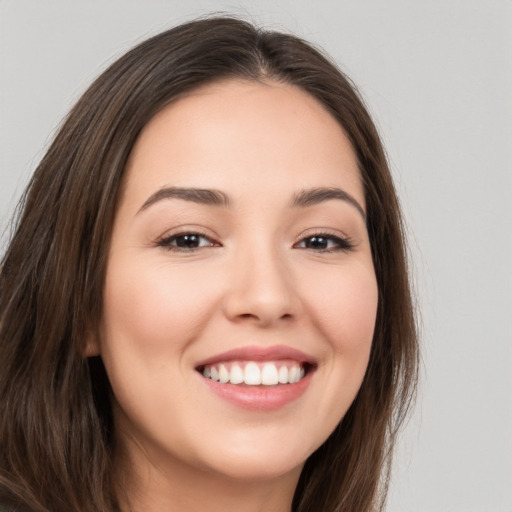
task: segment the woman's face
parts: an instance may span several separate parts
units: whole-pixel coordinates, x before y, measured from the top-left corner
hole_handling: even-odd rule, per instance
[[[288,474],[298,475],[306,458],[323,443],[344,415],[357,393],[367,367],[377,307],[377,288],[364,216],[364,195],[355,155],[340,126],[316,100],[294,86],[276,83],[264,84],[234,80],[205,87],[167,106],[146,125],[133,150],[126,171],[125,184],[115,220],[107,268],[101,338],[89,345],[89,354],[101,353],[115,395],[114,414],[119,440],[136,462],[143,460],[162,471],[198,471],[247,480],[269,479]]]

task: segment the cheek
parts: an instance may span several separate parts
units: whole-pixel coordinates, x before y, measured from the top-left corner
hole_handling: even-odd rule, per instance
[[[154,350],[177,350],[195,335],[215,299],[211,288],[200,285],[205,282],[197,272],[193,275],[160,262],[149,264],[135,260],[110,267],[105,288],[104,322],[105,334],[110,339],[124,340],[148,355]]]
[[[169,398],[175,386],[181,386],[188,374],[186,354],[187,347],[199,338],[215,303],[217,291],[214,286],[201,286],[201,282],[209,283],[204,279],[206,270],[191,272],[171,265],[166,261],[148,261],[143,258],[129,257],[111,259],[104,291],[104,306],[101,335],[101,354],[116,398],[121,410],[144,431],[146,422],[157,428],[160,424],[156,419],[162,416],[162,404],[166,404],[170,416],[176,413],[175,405]],[[187,393],[187,388],[179,387],[181,394]],[[172,424],[171,418],[167,418],[162,424]]]
[[[362,354],[366,356],[369,351],[374,331],[378,300],[378,290],[373,267],[360,265],[342,269],[336,278],[326,276],[321,287],[318,280],[314,283],[307,283],[307,288],[312,291],[308,295],[308,305],[314,312],[313,316],[317,319],[317,326],[323,333],[330,343],[332,350],[345,356]]]
[[[378,289],[372,265],[351,264],[335,270],[327,269],[325,275],[317,271],[314,279],[303,279],[304,290],[310,290],[303,296],[308,298],[306,305],[318,336],[325,341],[326,350],[319,366],[318,376],[321,392],[316,395],[314,405],[317,422],[309,423],[304,419],[304,424],[309,426],[310,430],[304,432],[304,437],[324,441],[329,436],[344,416],[355,398],[362,383],[367,368],[373,337],[378,300]],[[311,446],[312,450],[318,446]]]

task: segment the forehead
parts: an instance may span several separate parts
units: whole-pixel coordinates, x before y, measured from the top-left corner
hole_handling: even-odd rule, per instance
[[[135,144],[126,169],[125,184],[127,189],[133,188],[148,193],[164,186],[198,186],[221,189],[235,193],[249,189],[253,192],[262,191],[271,184],[282,192],[292,188],[299,189],[321,186],[342,186],[364,205],[364,196],[357,161],[351,145],[339,123],[315,98],[296,86],[277,82],[260,83],[251,81],[227,80],[202,87],[171,103],[163,109],[146,125]]]

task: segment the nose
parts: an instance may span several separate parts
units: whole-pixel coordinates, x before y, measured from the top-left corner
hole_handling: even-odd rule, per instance
[[[251,322],[260,327],[265,327],[281,322],[288,322],[297,318],[301,309],[301,304],[297,291],[297,284],[284,257],[278,255],[276,250],[268,250],[248,251],[238,255],[232,263],[229,275],[229,284],[224,302],[224,313],[233,322]]]

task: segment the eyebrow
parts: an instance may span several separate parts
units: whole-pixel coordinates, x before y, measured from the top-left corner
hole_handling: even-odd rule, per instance
[[[164,187],[152,194],[144,203],[137,213],[140,213],[157,202],[166,199],[179,199],[183,200],[211,206],[230,206],[230,201],[229,196],[225,193],[221,191],[212,189]],[[366,215],[364,210],[355,198],[347,192],[339,188],[318,187],[318,188],[305,189],[297,193],[292,200],[292,207],[304,208],[316,205],[332,199],[344,201],[355,207],[366,222]]]
[[[164,187],[153,194],[148,198],[139,210],[138,214],[143,211],[158,201],[165,199],[180,199],[206,205],[219,206],[228,206],[230,202],[228,197],[224,192],[210,189],[188,188]]]
[[[300,191],[294,198],[293,203],[293,207],[309,207],[333,199],[345,201],[356,208],[366,222],[366,214],[363,208],[355,198],[347,192],[342,189],[333,187],[334,188],[321,187],[319,188],[313,188]]]

